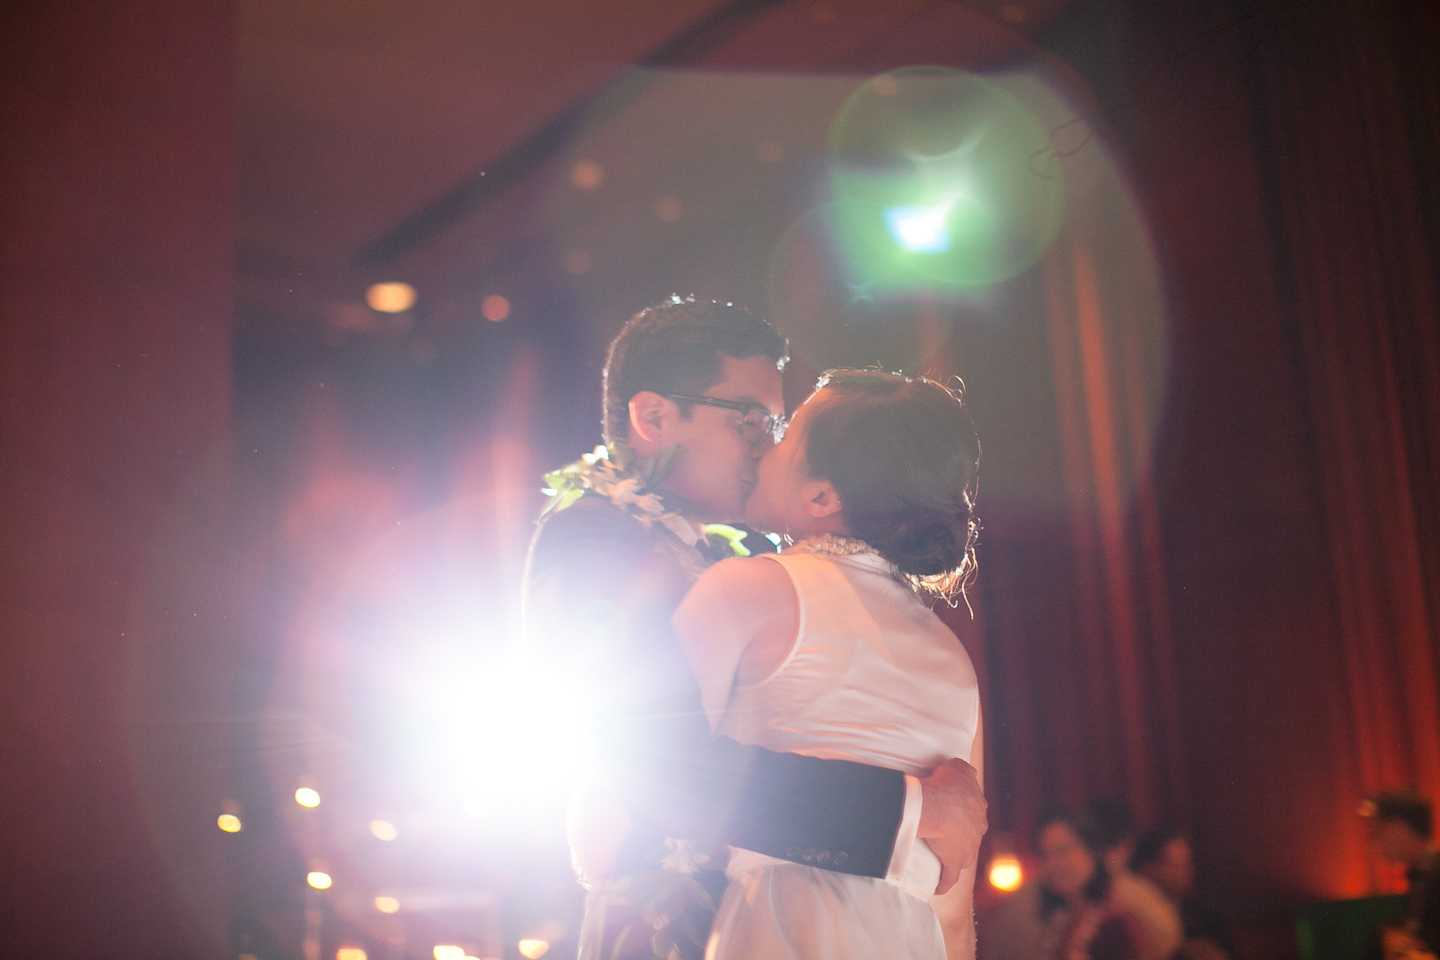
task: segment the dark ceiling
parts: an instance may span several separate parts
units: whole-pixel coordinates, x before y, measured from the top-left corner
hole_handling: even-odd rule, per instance
[[[746,75],[868,74],[916,62],[985,69],[1034,51],[1025,35],[1045,28],[1066,4],[1062,0],[956,3],[929,0],[876,4],[867,0],[706,2],[699,0],[520,3],[452,1],[305,3],[249,0],[240,4],[240,194],[237,248],[240,323],[315,321],[348,328],[363,326],[364,289],[375,280],[404,279],[418,287],[427,315],[478,314],[478,301],[495,275],[521,266],[533,284],[538,260],[559,276],[592,273],[583,282],[602,289],[610,279],[631,278],[633,261],[673,245],[655,203],[681,189],[666,172],[693,162],[694,144],[634,124],[628,151],[595,191],[583,272],[569,248],[557,248],[544,214],[550,182],[563,182],[576,144],[600,110],[613,119],[645,92],[633,79],[636,67]],[[757,150],[783,168],[789,160],[783,130],[756,131],[755,142],[738,145],[751,160]],[[733,137],[736,110],[717,103],[715,128]],[[690,196],[673,196],[693,230]],[[666,116],[641,112],[640,121],[664,124]],[[614,308],[629,311],[637,305],[621,296]]]

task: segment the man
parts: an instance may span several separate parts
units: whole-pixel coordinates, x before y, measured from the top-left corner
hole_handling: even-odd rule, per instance
[[[1366,818],[1370,844],[1383,859],[1406,866],[1409,891],[1401,921],[1380,931],[1384,957],[1419,957],[1440,955],[1440,854],[1433,841],[1433,810],[1430,800],[1411,790],[1382,791],[1363,802],[1360,813]]]
[[[1192,849],[1186,837],[1170,827],[1152,828],[1135,841],[1130,866],[1135,874],[1151,882],[1171,903],[1180,914],[1184,941],[1176,955],[1177,960],[1225,960],[1235,954],[1225,922],[1218,913],[1196,900],[1194,894],[1195,869]]]
[[[623,835],[617,843],[577,843],[577,864],[592,887],[581,945],[582,958],[701,957],[724,873],[695,869],[726,844],[846,873],[882,878],[903,863],[916,836],[929,842],[944,863],[941,892],[975,859],[985,826],[983,798],[970,765],[953,760],[922,780],[859,764],[779,754],[711,736],[696,685],[670,628],[670,618],[689,585],[708,563],[736,553],[738,530],[713,525],[737,520],[755,483],[757,462],[784,426],[781,376],[786,344],[769,325],[734,306],[673,298],[635,316],[612,343],[604,374],[604,426],[610,454],[590,457],[548,476],[556,496],[531,545],[525,604],[527,640],[584,691],[596,746],[597,772],[572,813],[572,834]]]
[[[1056,938],[1064,934],[1087,900],[1103,914],[1124,918],[1125,943],[1116,943],[1110,929],[1111,944],[1090,944],[1098,956],[1109,950],[1147,960],[1169,960],[1182,943],[1179,915],[1156,889],[1127,870],[1113,871],[1111,867],[1132,844],[1133,820],[1128,804],[1121,800],[1103,798],[1091,801],[1079,810],[1057,811],[1041,818],[1031,840],[1039,863],[1038,873],[997,907],[979,947],[980,960],[1029,960],[1054,955]],[[1074,924],[1071,933],[1099,934],[1102,930],[1083,922]]]
[[[1111,876],[1113,896],[1122,909],[1135,921],[1142,960],[1165,960],[1175,954],[1183,940],[1182,920],[1176,908],[1151,881],[1132,872],[1130,864],[1136,842],[1136,832],[1133,812],[1128,802],[1116,797],[1096,797],[1087,802],[1084,809],[1086,820],[1090,824],[1099,857]]]

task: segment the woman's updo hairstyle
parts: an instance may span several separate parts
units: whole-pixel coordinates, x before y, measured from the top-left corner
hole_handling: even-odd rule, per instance
[[[974,548],[979,525],[973,511],[978,484],[979,441],[963,402],[963,387],[952,389],[922,377],[907,377],[875,370],[838,369],[823,373],[816,388],[826,388],[829,399],[809,414],[805,448],[810,476],[830,482],[840,495],[845,519],[853,535],[869,543],[920,591],[950,599],[962,592],[975,568]]]

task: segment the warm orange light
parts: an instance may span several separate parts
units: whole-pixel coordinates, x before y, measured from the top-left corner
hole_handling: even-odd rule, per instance
[[[322,871],[312,871],[307,874],[307,883],[313,888],[320,890],[329,889],[332,885],[333,881],[331,876],[327,873]]]
[[[401,908],[398,899],[388,896],[377,896],[374,900],[375,908],[380,912],[388,914],[396,913]]]
[[[237,833],[241,831],[243,826],[241,821],[238,816],[230,813],[222,813],[217,820],[217,824],[221,830],[230,833]]]
[[[318,806],[320,802],[320,796],[317,790],[310,787],[301,787],[296,790],[294,797],[297,803],[302,806],[309,808],[313,808]]]
[[[482,313],[485,318],[493,322],[499,322],[505,320],[510,315],[511,305],[505,297],[498,295],[489,295],[482,302]]]
[[[367,303],[376,311],[388,313],[399,313],[411,308],[416,300],[416,291],[410,284],[401,282],[374,283],[367,291],[366,296]]]
[[[436,960],[463,960],[466,954],[465,950],[461,946],[455,945],[436,945],[433,949],[433,955]]]
[[[535,939],[521,939],[518,945],[519,952],[529,960],[538,960],[549,950],[549,943],[543,940]]]
[[[682,215],[683,209],[679,200],[673,197],[663,197],[656,201],[655,212],[657,217],[663,221],[670,222],[678,220]]]
[[[398,831],[396,827],[388,821],[377,819],[369,822],[369,829],[373,836],[382,841],[392,841],[396,839],[398,835]]]
[[[357,947],[342,947],[337,950],[336,960],[367,960],[367,953],[363,948]]]
[[[603,179],[603,170],[598,163],[587,159],[575,161],[570,170],[570,181],[577,189],[586,190],[592,190],[599,187]]]
[[[1018,859],[1009,855],[1001,855],[994,858],[991,862],[988,877],[992,886],[1001,891],[1011,891],[1019,887],[1023,881],[1023,869]]]

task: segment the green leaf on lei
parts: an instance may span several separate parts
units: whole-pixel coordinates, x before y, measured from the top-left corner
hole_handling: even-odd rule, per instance
[[[748,532],[725,524],[713,523],[703,525],[702,529],[707,536],[718,536],[728,541],[731,551],[738,557],[751,557],[751,551],[742,542],[747,538]]]

